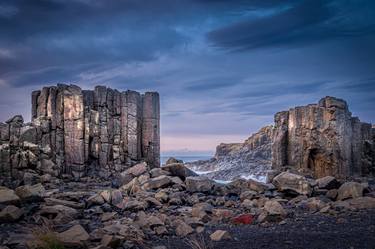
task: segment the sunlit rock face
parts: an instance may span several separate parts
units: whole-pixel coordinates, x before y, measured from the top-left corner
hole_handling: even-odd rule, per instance
[[[143,94],[133,91],[120,92],[103,86],[98,86],[93,90],[82,90],[78,86],[58,84],[57,86],[45,87],[41,90],[32,92],[32,123],[24,124],[22,117],[17,116],[5,123],[0,123],[0,159],[1,163],[0,176],[10,176],[15,177],[22,169],[38,167],[42,159],[50,159],[59,174],[70,174],[79,178],[92,169],[103,169],[112,172],[119,172],[140,161],[146,161],[150,168],[160,167],[160,117],[159,94],[155,92],[147,92]],[[34,155],[36,159],[34,163],[29,161]]]
[[[325,97],[316,104],[292,108],[288,111],[279,112],[275,116],[275,120],[274,135],[272,149],[272,165],[274,169],[280,169],[286,166],[291,167],[302,172],[311,174],[316,177],[321,177],[329,175],[340,177],[375,174],[374,164],[375,160],[374,155],[374,147],[373,130],[370,124],[361,122],[357,117],[353,117],[349,111],[347,103],[343,100],[332,97]]]

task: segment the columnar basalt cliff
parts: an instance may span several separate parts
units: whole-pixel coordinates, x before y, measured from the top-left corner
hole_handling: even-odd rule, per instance
[[[347,103],[343,100],[332,97],[325,97],[316,104],[292,108],[288,111],[283,111],[276,114],[274,126],[265,126],[243,143],[229,144],[221,144],[217,146],[215,158],[205,161],[201,161],[188,164],[192,169],[204,171],[214,171],[206,175],[219,179],[229,180],[238,176],[253,177],[261,179],[271,167],[276,170],[290,169],[316,177],[322,177],[330,175],[343,178],[351,176],[362,176],[375,175],[375,129],[370,124],[361,122],[357,117],[353,117],[349,111]]]
[[[0,156],[2,176],[14,177],[25,169],[38,167],[56,175],[71,174],[78,179],[90,170],[105,170],[109,172],[120,172],[140,161],[146,161],[150,168],[159,167],[160,163],[160,118],[159,95],[155,92],[147,92],[143,94],[133,91],[120,92],[103,86],[96,86],[94,91],[82,90],[78,86],[58,84],[57,86],[45,87],[41,90],[32,92],[32,123],[24,124],[21,115],[0,124],[1,145]]]
[[[275,116],[275,120],[274,135],[272,149],[272,165],[274,169],[279,169],[285,166],[291,167],[305,173],[309,173],[316,177],[321,177],[329,175],[340,177],[367,175],[374,175],[375,171],[374,144],[374,131],[370,124],[361,122],[357,117],[353,117],[349,111],[347,103],[343,100],[332,97],[325,97],[316,104],[293,108],[288,111],[279,112]]]

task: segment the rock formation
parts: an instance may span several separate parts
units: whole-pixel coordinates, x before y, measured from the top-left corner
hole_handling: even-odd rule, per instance
[[[231,180],[237,177],[251,177],[264,180],[266,175],[267,170],[271,169],[271,147],[273,130],[273,126],[267,126],[262,128],[242,143],[231,143],[227,144],[223,143],[217,146],[216,149],[215,157],[210,160],[204,160],[186,164],[193,170],[211,172],[206,175],[219,180]]]
[[[159,167],[160,163],[160,137],[159,133],[160,125],[159,95],[155,92],[147,92],[143,94],[133,91],[120,92],[103,86],[96,86],[94,91],[82,90],[78,86],[58,84],[57,86],[45,87],[41,90],[32,92],[32,122],[24,125],[22,116],[16,116],[5,123],[0,123],[0,177],[17,177],[27,169],[38,169],[55,175],[70,174],[77,178],[81,177],[87,172],[94,169],[105,170],[109,172],[120,172],[140,161],[146,161],[150,168]]]
[[[265,126],[243,143],[231,144],[221,144],[217,146],[215,158],[205,161],[200,161],[188,164],[192,169],[200,171],[214,171],[206,175],[215,179],[230,180],[237,176],[250,177],[261,179],[271,167],[276,170],[290,169],[316,177],[322,177],[330,175],[342,178],[353,176],[375,175],[375,128],[369,124],[361,122],[357,117],[353,117],[349,111],[347,103],[343,100],[332,97],[325,97],[316,104],[292,108],[288,111],[283,111],[276,114],[274,126]]]
[[[332,97],[325,97],[316,104],[292,108],[288,111],[279,112],[275,116],[274,134],[272,148],[272,165],[274,169],[279,169],[285,166],[291,167],[305,173],[309,173],[316,177],[320,177],[331,175],[339,177],[343,177],[363,175],[374,175],[375,171],[374,148],[373,130],[370,124],[361,122],[357,117],[353,117],[349,111],[347,103],[343,100]]]

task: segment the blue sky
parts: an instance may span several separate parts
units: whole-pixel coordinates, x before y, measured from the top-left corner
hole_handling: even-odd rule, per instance
[[[90,0],[57,0],[13,1],[1,0],[0,8],[0,120],[6,120],[9,116],[21,113],[26,120],[30,119],[30,92],[45,85],[52,85],[60,82],[77,84],[88,89],[100,83],[120,90],[159,91],[161,96],[161,112],[162,150],[166,152],[175,151],[197,151],[201,153],[213,152],[219,142],[240,142],[262,126],[273,123],[273,113],[294,106],[317,102],[321,97],[328,95],[340,97],[347,100],[354,115],[367,122],[375,122],[375,2],[360,0],[321,1],[317,0],[298,1],[280,0],[227,1],[223,0],[164,0],[154,1],[138,0],[108,1]]]

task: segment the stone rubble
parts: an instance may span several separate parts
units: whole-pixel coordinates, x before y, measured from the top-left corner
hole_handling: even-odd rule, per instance
[[[33,231],[48,224],[59,243],[67,247],[82,248],[143,248],[168,237],[189,238],[197,234],[206,234],[214,243],[234,239],[226,230],[218,229],[212,230],[212,227],[228,224],[236,226],[268,226],[274,224],[284,224],[306,213],[334,216],[375,208],[375,186],[371,180],[361,178],[351,182],[345,182],[332,176],[314,180],[289,172],[284,172],[276,176],[273,182],[277,185],[260,183],[253,180],[238,180],[229,184],[221,184],[204,177],[182,175],[176,171],[179,176],[174,175],[171,171],[162,169],[154,178],[148,170],[141,174],[130,174],[133,191],[128,191],[127,184],[114,189],[111,182],[103,182],[92,176],[84,177],[78,182],[51,177],[49,182],[23,186],[27,193],[45,188],[38,198],[24,199],[23,191],[13,191],[4,187],[1,188],[7,199],[0,204],[0,218],[3,222],[0,226],[0,238],[11,237],[18,231],[24,231],[17,237],[23,237],[18,242],[18,246],[26,245],[35,239]],[[11,247],[15,245],[14,240],[0,240],[0,245]],[[139,172],[140,165],[136,165],[127,172]],[[334,190],[340,194],[328,197],[327,193]],[[179,181],[171,180],[178,177]]]

